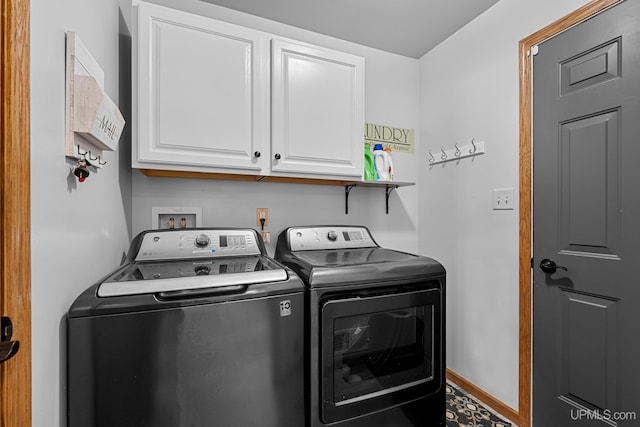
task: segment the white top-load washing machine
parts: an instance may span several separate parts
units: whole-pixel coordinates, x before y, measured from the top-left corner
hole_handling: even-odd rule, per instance
[[[299,427],[304,425],[303,370],[303,283],[294,273],[267,256],[263,242],[255,231],[251,229],[208,228],[200,229],[149,231],[139,234],[132,242],[124,265],[80,294],[67,314],[67,393],[69,427],[127,427],[226,426]]]

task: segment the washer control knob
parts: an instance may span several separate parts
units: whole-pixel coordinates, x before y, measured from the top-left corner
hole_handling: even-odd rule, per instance
[[[328,240],[334,242],[338,239],[338,235],[335,231],[331,230],[333,231],[329,231],[327,235]]]
[[[196,247],[202,248],[207,247],[210,243],[210,237],[204,234],[200,234],[195,238],[195,242],[194,243]]]
[[[205,265],[199,265],[194,268],[194,271],[197,276],[208,275],[210,274],[211,269],[209,266]]]

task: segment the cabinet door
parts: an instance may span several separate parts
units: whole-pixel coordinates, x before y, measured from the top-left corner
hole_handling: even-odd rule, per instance
[[[137,86],[137,128],[134,138],[133,167],[148,168],[237,172],[261,174],[263,165],[268,164],[268,146],[269,124],[268,37],[262,33],[211,19],[139,1],[137,40],[134,64],[134,81]]]
[[[272,175],[277,175],[281,172],[300,174],[316,174],[355,177],[361,177],[363,170],[364,142],[363,138],[364,120],[364,58],[332,50],[278,39],[273,39],[272,46]]]

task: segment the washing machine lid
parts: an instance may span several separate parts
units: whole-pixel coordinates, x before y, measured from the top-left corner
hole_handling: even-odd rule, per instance
[[[204,228],[198,229],[155,230],[141,233],[132,242],[127,257],[127,263],[99,285],[97,292],[97,297],[109,297],[142,294],[153,294],[256,284],[283,281],[287,280],[288,274],[282,266],[267,256],[264,245],[254,229]]]
[[[243,286],[261,283],[277,282],[287,280],[288,274],[281,266],[267,257],[260,255],[253,256],[240,256],[217,258],[165,261],[134,262],[121,269],[101,283],[97,290],[98,297],[109,297],[142,294],[154,294],[234,286]]]

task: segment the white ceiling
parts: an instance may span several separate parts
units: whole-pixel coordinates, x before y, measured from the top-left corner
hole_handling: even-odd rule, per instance
[[[214,4],[337,38],[410,57],[419,58],[497,2],[499,0],[201,0]]]

